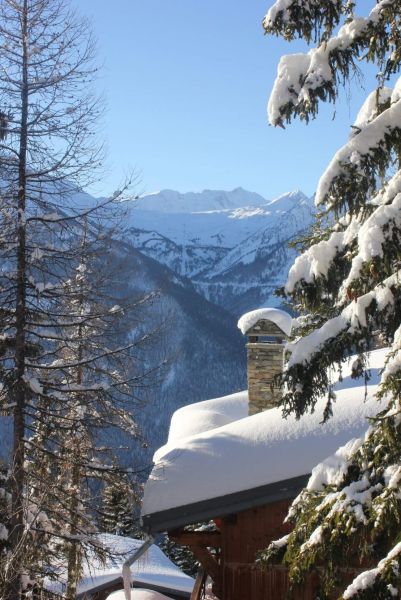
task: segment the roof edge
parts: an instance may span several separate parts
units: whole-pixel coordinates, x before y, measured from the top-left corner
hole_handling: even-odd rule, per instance
[[[143,528],[147,533],[154,534],[217,517],[221,517],[282,500],[294,498],[305,486],[311,474],[305,474],[299,476],[257,487],[181,506],[149,514],[142,515]]]

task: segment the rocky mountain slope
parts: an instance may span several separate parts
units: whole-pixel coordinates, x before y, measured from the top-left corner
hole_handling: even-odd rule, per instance
[[[138,421],[151,450],[164,443],[172,413],[179,407],[210,397],[241,389],[246,385],[245,340],[237,328],[236,321],[226,310],[209,302],[197,292],[189,280],[176,274],[167,267],[142,254],[128,243],[119,243],[115,267],[120,273],[120,290],[113,290],[122,296],[140,297],[147,291],[158,291],[158,296],[149,306],[145,307],[138,326],[155,332],[153,340],[143,353],[143,359],[149,365],[162,365],[153,385],[139,392],[140,404],[137,411]]]

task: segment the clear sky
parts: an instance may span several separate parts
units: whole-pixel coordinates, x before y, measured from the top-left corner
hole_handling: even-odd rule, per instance
[[[344,95],[336,109],[337,119],[333,121],[334,110],[332,106],[323,109],[317,121],[308,125],[294,123],[285,130],[268,127],[265,108],[281,54],[299,51],[303,46],[287,44],[280,39],[264,37],[260,22],[272,2],[262,0],[75,0],[81,12],[92,19],[94,32],[98,40],[99,58],[105,65],[99,86],[105,94],[108,107],[104,125],[104,134],[108,149],[109,173],[97,192],[106,193],[116,188],[130,167],[136,167],[141,175],[141,191],[150,192],[166,188],[182,191],[199,191],[203,189],[232,189],[240,186],[270,198],[298,187],[308,194],[314,193],[319,176],[336,149],[346,141],[348,129],[364,95],[359,84],[352,90],[350,99]]]

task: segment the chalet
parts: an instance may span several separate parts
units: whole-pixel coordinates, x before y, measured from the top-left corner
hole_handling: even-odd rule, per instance
[[[123,589],[122,570],[125,560],[143,546],[144,541],[110,534],[99,534],[98,541],[105,554],[104,560],[100,560],[90,552],[86,554],[82,576],[77,589],[77,600],[106,600],[112,593]],[[168,559],[156,545],[150,545],[145,554],[131,566],[130,583],[131,587],[138,591],[138,598],[144,595],[145,591],[149,596],[179,600],[189,599],[194,585],[194,580],[185,574]],[[47,588],[49,595],[49,600],[63,598],[64,586],[61,581],[47,583]]]
[[[284,420],[281,409],[275,406],[281,390],[275,387],[274,375],[283,368],[285,341],[291,330],[291,318],[284,312],[272,309],[262,309],[245,315],[238,324],[248,339],[248,391],[183,407],[173,415],[167,444],[155,453],[153,469],[145,488],[142,516],[144,529],[151,537],[164,530],[180,544],[189,546],[203,567],[191,596],[192,600],[202,598],[205,573],[213,580],[213,592],[219,600],[283,600],[288,589],[287,569],[280,566],[263,569],[254,563],[257,552],[289,532],[289,526],[283,522],[291,502],[308,482],[313,467],[353,438],[362,436],[367,427],[367,417],[376,415],[381,407],[375,397],[379,370],[383,366],[384,350],[374,350],[370,356],[371,377],[365,394],[364,384],[351,379],[352,358],[344,368],[337,384],[333,418],[321,425],[326,398],[321,398],[314,412],[297,421],[292,415]],[[314,600],[316,596],[316,582],[312,576],[298,593],[298,600]],[[191,532],[185,526],[212,521],[216,524],[213,531],[201,527]]]

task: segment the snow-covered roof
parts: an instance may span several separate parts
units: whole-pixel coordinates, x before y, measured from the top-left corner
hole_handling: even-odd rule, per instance
[[[335,384],[336,400],[333,407],[333,416],[326,424],[321,424],[326,398],[322,398],[317,404],[314,413],[305,415],[299,421],[292,415],[284,420],[281,409],[274,408],[252,416],[246,416],[246,393],[238,394],[189,406],[176,412],[172,421],[172,430],[167,445],[157,451],[154,458],[155,464],[145,489],[142,513],[146,522],[146,516],[255,488],[288,480],[310,473],[313,467],[351,439],[362,435],[367,428],[367,417],[374,416],[383,406],[375,399],[380,370],[383,366],[386,349],[371,352],[369,361],[372,377],[368,384],[365,397],[365,387],[361,380],[353,380],[350,376],[353,357],[343,366],[342,381]],[[215,426],[220,421],[225,424]]]
[[[185,438],[189,438],[197,434],[218,428],[248,416],[248,392],[245,390],[240,392],[210,400],[203,401],[180,408],[173,415],[171,420],[167,444],[158,450],[155,456],[165,453],[166,449],[173,447],[180,441]]]
[[[254,310],[242,315],[238,322],[238,327],[244,335],[260,320],[268,320],[274,323],[288,336],[290,336],[292,324],[292,317],[287,313],[279,309],[271,308],[259,308],[261,309]]]
[[[113,555],[106,558],[105,562],[100,561],[90,551],[88,560],[84,562],[82,576],[77,588],[77,597],[90,591],[115,581],[122,575],[122,568],[124,561],[138,549],[145,542],[136,539],[109,534],[100,534],[97,538],[100,544]],[[194,584],[194,580],[182,572],[156,545],[152,545],[144,555],[131,566],[132,582],[144,586],[148,585],[163,590],[174,590],[191,593]],[[45,587],[50,591],[61,594],[63,590],[63,584],[58,582],[49,582]]]
[[[158,592],[144,589],[136,588],[131,591],[131,600],[171,600],[170,598]],[[116,591],[108,596],[106,600],[126,600],[126,597],[124,591]]]

